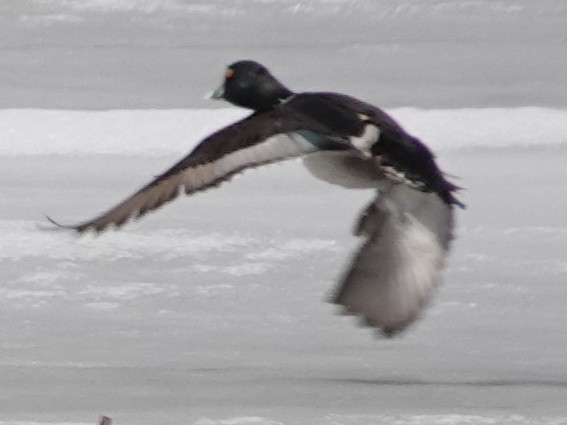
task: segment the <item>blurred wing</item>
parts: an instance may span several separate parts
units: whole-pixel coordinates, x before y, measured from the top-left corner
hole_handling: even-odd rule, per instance
[[[294,130],[301,128],[303,123],[295,116],[286,116],[287,112],[280,110],[273,110],[263,113],[253,114],[246,118],[213,134],[202,141],[190,154],[128,198],[103,214],[91,220],[72,226],[63,226],[48,218],[54,224],[81,232],[89,230],[100,232],[111,226],[119,227],[133,218],[138,218],[175,199],[183,190],[185,194],[190,194],[216,186],[246,169],[307,154],[318,150],[315,146]],[[301,134],[312,134],[307,131]],[[312,137],[318,136],[314,132]]]
[[[453,209],[434,193],[427,193],[396,183],[369,205],[360,218],[354,232],[367,237],[331,301],[345,307],[345,314],[359,315],[364,324],[378,328],[386,336],[390,337],[401,331],[418,318],[432,296],[441,279],[441,273],[452,236],[453,220]]]

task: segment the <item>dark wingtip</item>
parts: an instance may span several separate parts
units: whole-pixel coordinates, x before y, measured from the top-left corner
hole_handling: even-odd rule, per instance
[[[455,205],[461,208],[461,209],[465,209],[467,208],[466,204],[462,202],[457,198],[455,196],[451,195],[451,204]]]
[[[83,226],[77,225],[68,225],[62,224],[53,219],[49,216],[46,214],[44,214],[45,219],[55,227],[45,227],[41,226],[39,227],[43,230],[49,230],[53,231],[53,230],[57,231],[64,230],[72,230],[78,233],[83,233],[87,228]]]
[[[56,221],[46,214],[44,214],[45,219],[58,228],[63,229],[67,229],[74,230],[75,228],[74,226],[66,225],[60,223]]]

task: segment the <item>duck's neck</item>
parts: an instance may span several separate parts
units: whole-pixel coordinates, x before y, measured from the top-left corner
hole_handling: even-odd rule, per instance
[[[285,102],[291,98],[295,94],[282,84],[278,82],[274,84],[269,87],[261,89],[257,97],[254,97],[257,101],[253,108],[254,110],[259,111],[271,108]]]

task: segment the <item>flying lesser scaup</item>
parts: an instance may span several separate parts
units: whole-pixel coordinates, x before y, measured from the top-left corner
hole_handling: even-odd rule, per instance
[[[245,60],[234,63],[226,68],[223,83],[211,96],[254,111],[249,116],[208,136],[188,155],[121,203],[95,218],[73,226],[62,226],[81,232],[101,232],[111,226],[120,227],[132,218],[137,218],[175,199],[181,191],[188,195],[216,186],[246,169],[301,156],[308,170],[320,179],[349,188],[377,188],[377,195],[363,211],[354,228],[354,233],[363,238],[363,243],[335,290],[331,301],[344,307],[344,314],[358,315],[363,323],[378,328],[386,337],[394,336],[418,318],[440,281],[440,276],[452,237],[455,206],[465,206],[453,195],[459,188],[448,181],[437,165],[431,151],[418,139],[410,135],[392,118],[380,109],[347,95],[323,92],[294,93],[277,80],[265,67],[254,61]]]

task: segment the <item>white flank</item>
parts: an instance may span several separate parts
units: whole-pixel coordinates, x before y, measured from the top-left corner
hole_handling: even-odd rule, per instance
[[[374,144],[378,141],[380,135],[380,131],[377,126],[371,124],[367,124],[361,136],[353,136],[349,138],[349,142],[356,148],[366,157],[372,157],[371,149]]]

